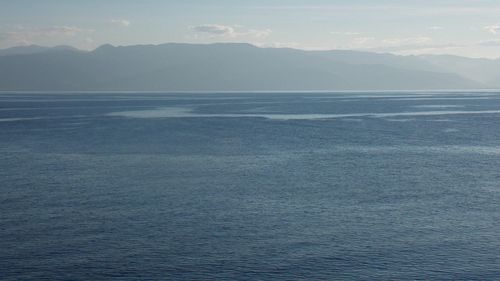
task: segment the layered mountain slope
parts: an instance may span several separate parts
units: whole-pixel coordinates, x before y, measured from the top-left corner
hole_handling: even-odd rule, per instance
[[[170,43],[161,45],[143,45],[120,47],[105,45],[90,52],[82,52],[69,49],[58,49],[45,52],[0,56],[0,90],[100,90],[153,91],[244,91],[287,90],[383,90],[467,89],[485,87],[482,83],[448,71],[443,67],[420,58],[347,51],[314,52],[292,49],[260,48],[247,44],[211,44],[207,45]]]

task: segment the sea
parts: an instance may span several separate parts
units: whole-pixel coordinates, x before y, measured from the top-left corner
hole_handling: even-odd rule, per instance
[[[0,280],[420,280],[500,280],[500,92],[490,91],[366,92],[0,92]]]

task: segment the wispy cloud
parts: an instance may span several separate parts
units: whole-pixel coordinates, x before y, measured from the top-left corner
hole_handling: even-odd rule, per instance
[[[382,43],[388,45],[394,46],[395,45],[407,45],[420,44],[424,44],[429,42],[433,40],[429,37],[423,36],[420,36],[416,37],[400,38],[396,38],[386,39],[382,40]]]
[[[480,46],[491,47],[496,47],[500,46],[500,39],[495,39],[497,40],[484,40],[477,43],[476,45]]]
[[[337,35],[352,36],[360,35],[362,34],[358,32],[348,31],[332,31],[329,33],[333,35]]]
[[[492,25],[486,26],[483,28],[487,30],[491,33],[496,34],[500,33],[500,24],[496,24]]]
[[[416,51],[433,50],[446,49],[455,48],[466,47],[465,45],[455,44],[449,43],[451,44],[412,44],[402,45],[394,46],[396,45],[388,46],[383,46],[383,45],[365,49],[369,51],[382,52],[393,52],[397,53],[399,52]]]
[[[219,35],[232,36],[235,34],[235,29],[231,26],[222,25],[216,24],[206,24],[202,25],[196,26],[191,27],[192,30],[199,33],[206,33],[215,35]]]
[[[316,50],[314,51],[323,50],[331,50],[332,48],[327,47],[323,46],[305,45],[298,42],[249,42],[249,43],[259,47],[266,48],[288,48],[306,50]]]
[[[357,37],[352,40],[352,43],[355,45],[364,45],[375,40],[375,38],[373,37]]]
[[[124,19],[112,19],[108,22],[116,26],[123,27],[129,27],[131,24],[132,23],[128,20]]]
[[[38,39],[57,38],[63,38],[74,37],[80,34],[90,33],[94,30],[82,28],[74,26],[60,26],[38,27],[32,27],[16,26],[10,30],[2,32],[0,32],[0,42],[13,45],[18,44],[29,44],[34,43],[34,41]]]
[[[390,38],[382,39],[374,37],[368,36],[364,36],[360,37],[356,37],[352,38],[348,44],[341,46],[337,46],[337,48],[344,49],[353,49],[376,50],[397,50],[401,48],[405,49],[418,47],[429,44],[432,40],[432,38],[424,36],[409,37],[399,38]]]
[[[416,4],[417,2],[413,2],[413,4],[401,3],[365,5],[360,4],[353,1],[352,4],[336,4],[314,5],[263,5],[253,7],[254,9],[280,11],[297,11],[301,12],[305,11],[322,12],[320,11],[331,12],[367,13],[378,12],[396,12],[400,14],[417,15],[432,15],[455,16],[488,15],[500,13],[500,5],[484,5],[464,4],[454,3],[451,5],[447,3],[440,3],[433,4],[432,10],[427,7],[429,6]]]
[[[361,49],[369,51],[382,52],[393,52],[397,53],[406,52],[421,52],[425,51],[448,50],[465,48],[484,47],[495,47],[495,48],[500,46],[500,38],[495,40],[485,40],[474,42],[467,44],[450,43],[434,44],[430,42],[426,43],[405,44],[397,45],[383,45],[383,44],[371,47],[361,48]]]
[[[74,26],[50,26],[52,27],[47,27],[35,28],[31,30],[27,29],[28,32],[35,32],[45,36],[74,36],[80,33],[87,32],[91,32],[92,30],[82,28]]]
[[[198,34],[208,35],[210,37],[224,37],[229,38],[244,37],[263,38],[267,37],[272,33],[272,29],[265,29],[261,30],[253,29],[246,29],[241,26],[237,25],[208,24],[202,24],[204,25],[193,26],[189,28]]]

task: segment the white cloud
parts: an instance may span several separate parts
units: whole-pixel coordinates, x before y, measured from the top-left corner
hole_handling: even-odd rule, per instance
[[[121,19],[112,19],[108,21],[110,22],[108,23],[110,23],[117,26],[122,27],[128,27],[132,24],[131,23],[129,20]]]
[[[429,30],[435,30],[433,31],[437,30],[440,30],[445,29],[441,26],[431,26],[430,25]]]
[[[453,50],[458,50],[463,49],[480,47],[485,48],[496,48],[500,46],[500,39],[493,40],[484,40],[476,42],[465,44],[450,43],[438,44],[427,43],[417,44],[390,45],[383,45],[367,48],[364,50],[373,51],[380,52],[380,51],[384,52],[409,53],[413,52],[428,53],[432,53],[438,51],[443,51],[445,50],[449,52]],[[482,57],[480,55],[476,57]]]
[[[205,24],[203,25],[195,26],[190,29],[194,30],[196,32],[202,33],[206,33],[218,35],[222,35],[233,36],[235,32],[234,28],[232,26],[228,26],[216,24]]]
[[[303,5],[271,5],[267,6],[263,5],[254,7],[256,9],[270,11],[268,10],[281,11],[297,11],[301,12],[306,11],[320,12],[320,11],[344,13],[352,15],[359,13],[382,13],[386,14],[393,13],[397,13],[401,15],[409,15],[413,16],[418,15],[431,15],[450,16],[473,15],[477,15],[481,16],[488,15],[495,15],[500,13],[500,5],[462,5],[458,4],[451,5],[447,4],[433,3],[432,9],[430,9],[425,5],[418,5],[403,3],[363,5],[360,5],[353,0],[352,3],[346,4]],[[481,0],[476,1],[480,2]]]
[[[333,48],[322,46],[318,46],[304,45],[300,43],[296,42],[248,42],[251,44],[259,47],[266,48],[288,48],[306,50],[330,50]]]
[[[400,52],[423,51],[441,50],[448,49],[452,49],[457,48],[464,47],[464,45],[454,44],[419,44],[397,45],[391,45],[393,46],[385,45],[379,46],[365,49],[369,51],[382,52],[396,52],[396,53]]]
[[[498,40],[487,40],[481,41],[476,44],[479,46],[492,47],[496,47],[500,46],[500,39],[496,39]]]
[[[13,45],[25,45],[32,44],[33,42],[28,34],[20,33],[22,32],[12,31],[7,31],[9,32],[4,32],[0,33],[0,43],[4,44],[8,46]]]
[[[245,37],[264,38],[269,36],[272,32],[272,30],[268,29],[259,30],[255,29],[245,29],[241,26],[237,25],[233,25],[209,24],[202,24],[204,25],[193,26],[189,28],[198,34],[203,34],[208,35],[211,37],[226,37],[228,38]]]
[[[339,35],[352,36],[358,35],[362,34],[358,32],[344,31],[334,31],[330,32],[330,34],[335,35]]]
[[[38,27],[33,27],[17,26],[7,31],[0,32],[0,43],[7,46],[22,45],[31,44],[36,43],[36,41],[51,39],[55,39],[54,38],[62,40],[77,36],[83,34],[88,34],[94,31],[90,29],[86,29],[74,26],[60,26]]]
[[[500,33],[500,24],[496,24],[494,25],[486,26],[483,28],[487,30],[491,33],[496,34]]]
[[[268,29],[260,30],[251,29],[243,33],[240,34],[247,35],[248,35],[259,38],[264,38],[269,36],[270,34],[271,36],[272,30],[270,29]]]
[[[407,45],[424,44],[429,42],[433,40],[429,37],[421,36],[417,36],[419,37],[398,38],[384,39],[381,43],[388,45]]]
[[[355,45],[364,45],[375,40],[375,38],[373,37],[360,37],[353,39],[352,43]]]
[[[35,32],[41,34],[39,35],[48,36],[74,36],[80,33],[87,32],[91,32],[91,30],[81,28],[73,26],[53,26],[51,27],[47,27],[37,28],[30,30],[27,31],[30,32]]]

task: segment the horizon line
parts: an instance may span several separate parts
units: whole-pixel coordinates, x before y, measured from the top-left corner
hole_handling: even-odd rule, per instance
[[[329,93],[383,93],[387,92],[414,93],[443,92],[455,93],[478,92],[500,92],[500,88],[488,88],[482,89],[438,89],[416,90],[399,90],[395,89],[389,90],[302,90],[264,90],[250,91],[212,90],[208,91],[204,90],[186,91],[171,91],[173,90],[165,91],[160,90],[150,91],[131,91],[109,90],[93,90],[89,91],[81,90],[44,90],[40,91],[32,90],[0,90],[0,94],[9,93],[52,93],[56,94],[73,93],[131,93],[129,94],[138,93],[181,94],[221,94],[219,93],[228,94],[234,93],[237,94],[243,94],[247,93],[250,94],[255,93],[255,94],[278,93],[316,93],[320,94]]]
[[[450,54],[400,54],[388,51],[378,51],[367,49],[362,49],[324,48],[312,49],[295,47],[277,46],[271,46],[259,45],[247,42],[212,42],[202,43],[180,42],[167,42],[163,43],[145,43],[125,45],[114,45],[110,43],[104,43],[92,49],[82,49],[68,44],[48,45],[30,44],[18,45],[0,49],[0,51],[14,48],[31,47],[53,48],[62,47],[68,47],[83,52],[92,52],[102,47],[109,46],[116,48],[125,47],[148,46],[158,46],[171,44],[186,45],[248,45],[262,49],[286,49],[297,50],[307,52],[312,52],[345,51],[376,54],[387,54],[402,57],[439,56],[448,56],[472,59],[480,59],[493,61],[496,60],[500,60],[500,57],[479,57]]]

